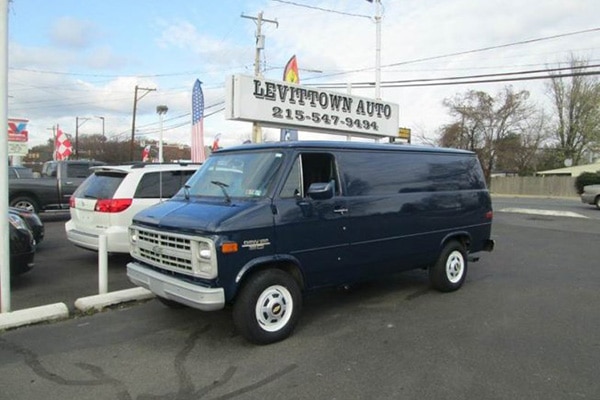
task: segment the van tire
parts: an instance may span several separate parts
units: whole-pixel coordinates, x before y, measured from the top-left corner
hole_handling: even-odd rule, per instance
[[[443,248],[437,261],[429,270],[429,277],[432,287],[441,292],[450,292],[459,289],[463,284],[466,278],[467,272],[467,255],[464,246],[457,241],[451,241]]]
[[[247,340],[256,344],[268,344],[283,340],[292,333],[298,320],[302,306],[302,298],[300,286],[292,276],[282,270],[274,269],[268,269],[253,274],[243,286],[233,306],[233,321],[240,334]]]

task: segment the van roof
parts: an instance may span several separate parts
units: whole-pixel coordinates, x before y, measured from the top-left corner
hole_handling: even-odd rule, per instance
[[[417,152],[455,154],[474,155],[471,151],[449,148],[423,146],[413,145],[403,145],[388,143],[358,142],[342,141],[286,141],[284,142],[272,142],[257,144],[245,144],[218,150],[216,153],[224,153],[248,150],[275,149],[286,149],[290,148],[309,149],[338,150],[342,149],[349,150],[365,150]]]

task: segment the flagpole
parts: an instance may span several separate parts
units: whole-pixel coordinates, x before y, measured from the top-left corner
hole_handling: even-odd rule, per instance
[[[56,161],[57,159],[57,133],[60,128],[58,123],[53,129],[53,139],[54,145],[53,160]],[[54,128],[56,129],[55,131]]]

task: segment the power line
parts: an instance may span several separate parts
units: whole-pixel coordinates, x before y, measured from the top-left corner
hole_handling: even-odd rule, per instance
[[[295,2],[291,1],[281,0],[272,0],[272,1],[281,3],[291,5],[298,7],[317,10],[332,13],[348,16],[365,18],[372,19],[372,17],[367,15],[352,13],[344,12],[336,10],[323,8],[322,7],[312,6],[305,4]]]
[[[583,72],[577,72],[566,74],[562,74],[542,76],[518,77],[507,78],[487,79],[466,80],[460,81],[452,81],[428,83],[393,83],[383,82],[381,83],[382,87],[389,88],[421,87],[434,86],[442,86],[455,85],[470,84],[493,83],[503,82],[537,80],[544,79],[562,78],[582,76],[591,76],[600,75],[600,71],[585,71]],[[375,83],[369,83],[367,84],[359,84],[351,87],[355,88],[371,88]],[[338,87],[340,88],[347,87],[347,83],[343,86],[327,86],[327,88],[334,88]]]
[[[411,60],[399,62],[383,65],[382,68],[393,67],[403,65],[418,63],[426,61],[430,61],[453,57],[462,55],[471,54],[520,45],[544,41],[581,34],[600,31],[600,27],[588,29],[560,34],[515,42],[499,45],[464,51],[451,53],[443,55],[427,57]],[[319,77],[307,78],[305,80],[350,74],[350,73],[363,72],[372,70],[375,67],[366,67],[368,68],[363,68],[325,75]]]
[[[504,73],[484,74],[435,78],[427,78],[404,80],[398,80],[381,82],[391,86],[387,87],[396,87],[390,85],[399,84],[415,84],[416,87],[419,83],[450,81],[458,81],[471,80],[471,82],[477,82],[478,79],[485,78],[491,78],[506,77],[524,75],[541,74],[539,73],[550,74],[554,72],[579,70],[600,67],[600,64],[596,64],[592,65],[580,65],[565,67],[521,71]],[[316,84],[314,85],[324,88],[336,88],[347,87],[348,83],[331,83],[329,84]],[[373,85],[373,82],[356,82],[351,84],[354,87],[368,87]],[[533,79],[549,78],[552,76],[544,76],[538,77],[530,77]],[[514,79],[517,80],[527,80],[525,79]]]

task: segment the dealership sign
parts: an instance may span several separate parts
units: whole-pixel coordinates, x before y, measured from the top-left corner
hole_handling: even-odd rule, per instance
[[[28,152],[28,135],[27,126],[28,120],[24,119],[8,118],[8,155],[25,156]]]
[[[398,131],[399,105],[383,101],[304,86],[286,82],[235,74],[227,83],[226,118],[239,121],[257,122],[264,126],[292,128],[302,130],[367,137],[396,137]]]

